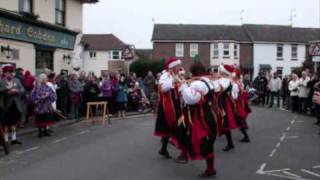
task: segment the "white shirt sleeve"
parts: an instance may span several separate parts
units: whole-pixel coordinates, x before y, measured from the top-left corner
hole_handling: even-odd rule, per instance
[[[201,81],[195,81],[191,83],[190,86],[185,85],[187,84],[182,85],[180,89],[181,91],[182,98],[185,103],[189,105],[193,105],[198,103],[201,99],[202,96],[207,94],[209,91],[209,89],[205,83]]]
[[[232,86],[232,91],[231,92],[233,100],[234,99],[238,99],[240,90],[239,89],[239,85],[235,83],[233,83]]]
[[[230,83],[231,83],[229,79],[225,78],[221,78],[219,81],[219,82],[223,89],[221,90],[223,91],[227,89],[230,85]]]
[[[164,72],[160,77],[159,82],[160,88],[162,92],[167,92],[173,88],[173,79],[168,72]]]

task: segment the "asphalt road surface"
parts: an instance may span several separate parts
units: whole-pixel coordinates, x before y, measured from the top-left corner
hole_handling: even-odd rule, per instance
[[[160,139],[153,136],[154,122],[155,117],[151,115],[114,121],[110,126],[93,125],[83,122],[67,127],[55,129],[52,137],[38,139],[35,134],[22,137],[23,145],[13,147],[11,155],[7,156],[0,149],[0,180],[90,180],[191,180],[197,179],[197,175],[204,169],[205,165],[204,161],[193,161],[188,164],[177,164],[172,160],[165,160],[158,156],[157,152],[160,146]],[[227,153],[221,150],[227,144],[224,137],[218,138],[215,146],[216,152],[216,168],[218,173],[216,179],[227,180],[279,180],[284,179],[303,180],[308,179],[312,180],[320,179],[320,138],[317,134],[318,129],[314,124],[314,118],[302,116],[281,110],[255,107],[249,119],[251,143],[243,144],[237,141],[242,138],[240,132],[234,131],[233,136],[236,148],[232,151]],[[179,153],[170,145],[170,152],[174,157]]]

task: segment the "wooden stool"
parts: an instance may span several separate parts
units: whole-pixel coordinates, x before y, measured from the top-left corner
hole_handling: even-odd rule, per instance
[[[105,121],[107,118],[108,124],[112,124],[111,123],[109,115],[109,112],[107,107],[107,103],[109,102],[104,101],[102,102],[88,102],[87,104],[87,108],[86,117],[87,121],[92,121],[92,123],[95,123],[96,120],[93,118],[91,119],[90,116],[91,114],[92,116],[93,117],[93,111],[92,113],[91,108],[92,106],[96,107],[103,106],[103,107],[102,124],[105,125]]]

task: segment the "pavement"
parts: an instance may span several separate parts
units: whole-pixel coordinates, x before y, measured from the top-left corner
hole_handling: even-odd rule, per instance
[[[111,125],[94,124],[83,122],[73,124],[60,128],[55,128],[53,136],[40,139],[33,133],[20,137],[24,145],[12,147],[12,153],[7,157],[0,149],[0,180],[18,180],[22,179],[43,180],[89,180],[172,180],[192,180],[197,179],[197,175],[206,167],[204,161],[193,161],[188,164],[177,164],[172,160],[165,160],[158,156],[157,152],[161,144],[159,138],[153,136],[155,117],[151,114],[122,118],[112,121]],[[300,180],[315,180],[320,179],[320,136],[317,135],[319,128],[313,125],[315,118],[303,116],[273,108],[253,107],[253,111],[248,120],[250,128],[251,143],[245,145],[237,141],[243,137],[237,130],[232,133],[236,148],[228,153],[221,151],[227,142],[224,137],[218,138],[215,145],[217,174],[216,179],[227,180],[279,180],[283,179]],[[178,156],[178,151],[170,145],[169,150],[173,156]]]

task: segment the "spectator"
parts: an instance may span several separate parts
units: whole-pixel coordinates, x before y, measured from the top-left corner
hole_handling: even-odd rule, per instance
[[[315,104],[315,109],[317,121],[317,123],[315,124],[320,125],[320,80],[317,84],[316,82],[314,89],[315,87],[315,92],[313,96],[313,101]],[[319,134],[320,136],[320,131]]]
[[[307,74],[308,73],[304,71],[303,73],[302,71],[302,76],[299,80],[299,88],[298,86],[299,92],[299,96],[298,94],[299,100],[299,113],[306,114],[307,112],[307,100],[309,92],[308,84],[310,80],[310,79]]]
[[[298,77],[294,72],[292,75],[292,79],[289,83],[289,85],[290,97],[292,106],[291,108],[292,112],[297,112],[298,110],[298,99],[299,91],[298,89],[299,85],[299,81]]]
[[[23,84],[26,91],[25,93],[26,93],[27,109],[26,116],[24,124],[25,126],[29,121],[29,117],[32,115],[33,111],[33,104],[31,98],[31,91],[33,90],[35,83],[35,77],[31,75],[30,71],[26,71],[24,75],[24,82]]]
[[[68,93],[69,93],[68,86],[67,78],[65,74],[63,73],[59,74],[56,79],[57,89],[57,109],[61,111],[62,115],[67,116],[68,112]]]
[[[115,88],[113,84],[111,78],[110,80],[110,75],[106,74],[103,79],[102,82],[100,90],[101,89],[103,99],[108,102],[108,109],[110,113],[115,112],[115,109],[113,108],[114,102],[113,96],[114,94],[114,88]]]
[[[97,83],[96,79],[93,75],[89,75],[87,79],[87,82],[84,87],[83,96],[83,101],[85,105],[86,108],[88,102],[93,102],[98,100],[98,96],[100,92],[100,89]],[[96,111],[96,110],[93,106],[92,108],[91,111],[94,115]]]
[[[260,72],[258,76],[259,77],[256,77],[253,83],[254,88],[257,90],[258,96],[258,103],[264,105],[265,105],[266,101],[265,97],[267,92],[267,89],[268,81],[263,72]]]
[[[51,84],[47,82],[47,75],[45,74],[39,74],[38,84],[32,92],[31,96],[32,100],[35,104],[36,124],[38,128],[38,137],[40,138],[43,136],[49,136],[51,135],[48,130],[48,127],[52,125],[57,119],[53,105],[53,104],[56,100],[56,94],[53,88],[48,84]]]
[[[70,77],[68,84],[69,93],[70,99],[71,109],[70,118],[80,119],[80,107],[82,99],[83,86],[79,80],[76,74],[71,74]]]
[[[151,93],[154,91],[155,81],[155,79],[152,73],[152,71],[149,71],[147,75],[144,79],[145,91],[147,98],[150,98]]]
[[[270,90],[270,96],[271,96],[269,108],[273,107],[274,101],[274,97],[278,98],[277,99],[277,107],[280,107],[280,98],[279,94],[281,87],[281,80],[278,76],[277,73],[274,73],[272,78],[270,80],[268,86]]]
[[[282,81],[281,90],[282,101],[283,107],[287,107],[285,108],[289,109],[289,103],[290,93],[288,89],[289,81],[289,77],[287,76],[285,76]]]
[[[249,74],[245,74],[244,77],[243,81],[244,87],[245,90],[250,89],[248,88],[252,87],[252,83],[251,83]]]
[[[128,87],[126,83],[125,82],[125,76],[122,75],[120,78],[120,80],[115,89],[116,93],[116,101],[117,105],[118,117],[125,117],[125,114],[126,104],[128,101]]]
[[[1,122],[4,129],[4,137],[6,142],[9,142],[9,129],[11,132],[11,144],[21,144],[21,143],[18,139],[17,141],[16,132],[16,128],[17,124],[21,118],[24,110],[23,107],[23,102],[21,101],[21,97],[25,92],[24,88],[20,81],[13,76],[14,67],[11,65],[5,65],[3,68],[4,73],[4,77],[0,81],[0,92],[2,92],[3,96],[2,103],[0,103],[3,107],[0,108],[3,112],[2,118]]]

